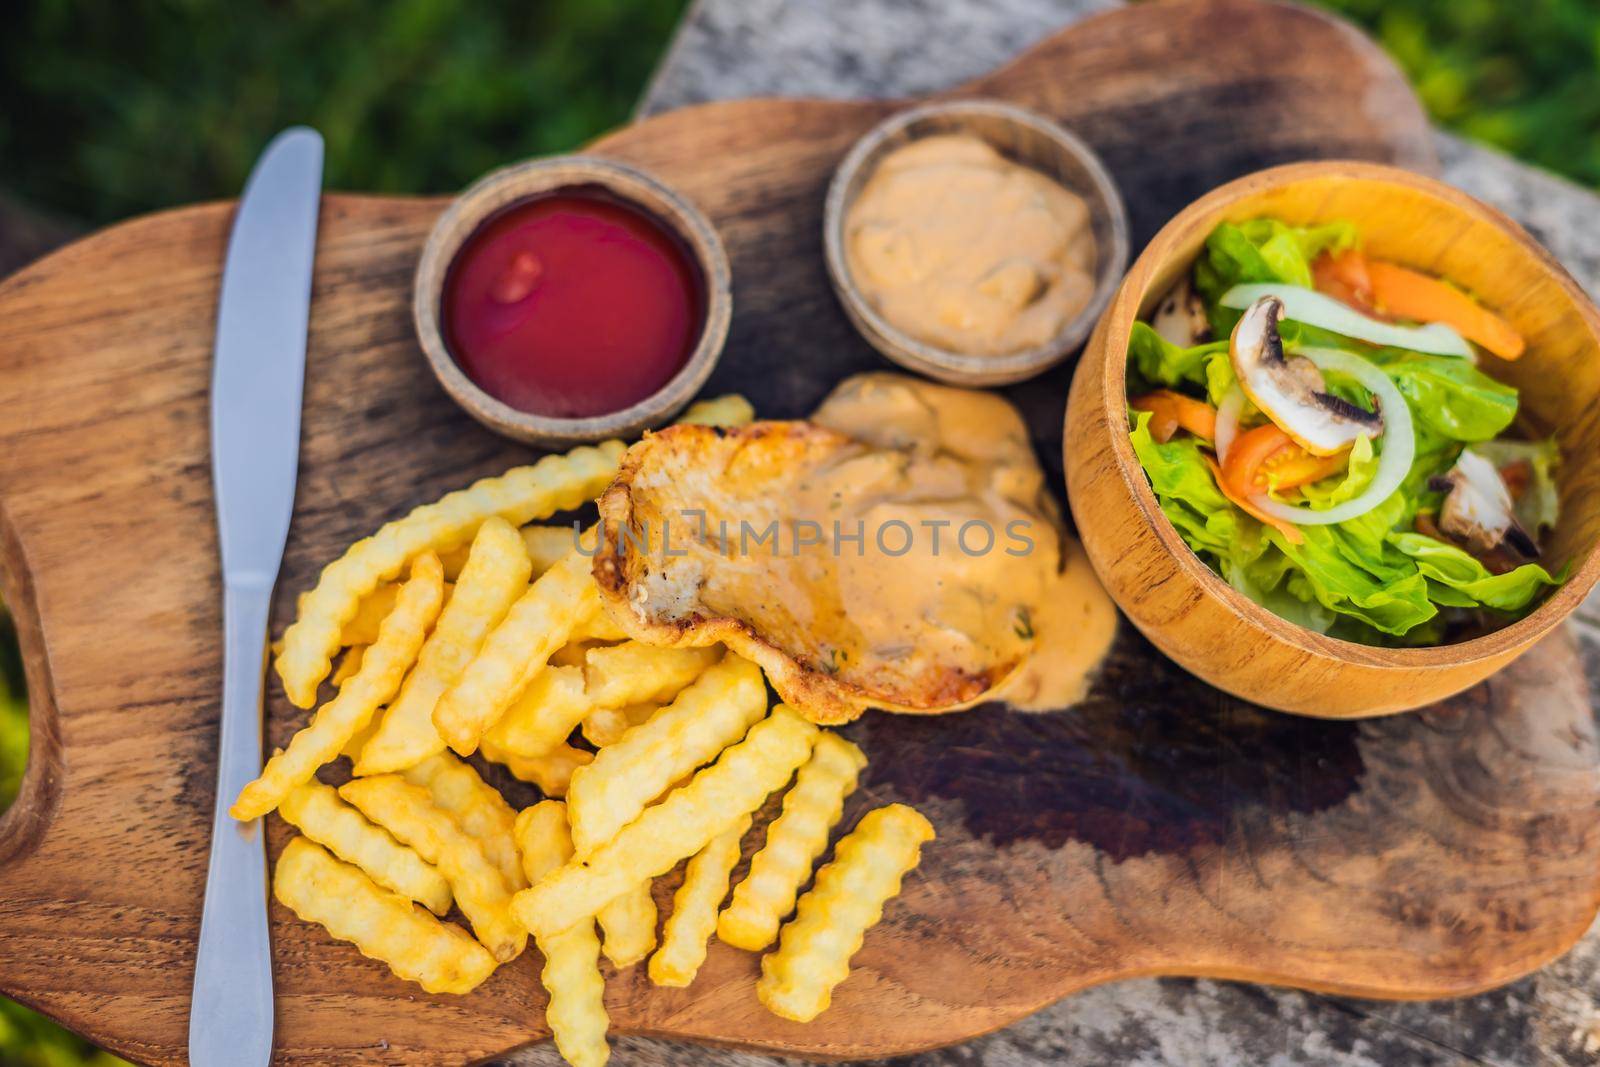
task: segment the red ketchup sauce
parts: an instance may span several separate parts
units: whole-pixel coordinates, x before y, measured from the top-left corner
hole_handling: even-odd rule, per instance
[[[463,372],[490,395],[519,410],[550,417],[586,417],[619,411],[657,392],[685,365],[702,332],[706,309],[705,286],[700,270],[681,239],[645,211],[595,188],[561,190],[510,206],[485,221],[456,254],[443,284],[442,315],[446,345]]]

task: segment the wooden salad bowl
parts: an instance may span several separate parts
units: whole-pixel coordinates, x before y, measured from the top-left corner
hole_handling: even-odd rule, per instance
[[[1087,344],[1071,385],[1063,447],[1071,508],[1090,560],[1118,606],[1154,644],[1183,667],[1220,689],[1269,708],[1325,718],[1360,718],[1414,709],[1459,693],[1508,664],[1565,620],[1600,577],[1600,313],[1576,283],[1530,235],[1508,217],[1440,181],[1383,165],[1325,160],[1270,168],[1223,185],[1182,210],[1153,239],[1135,263]],[[1442,276],[1478,295],[1528,339],[1528,350],[1517,362],[1485,357],[1479,367],[1521,391],[1520,427],[1532,436],[1556,435],[1561,450],[1559,523],[1547,542],[1543,563],[1553,572],[1569,567],[1568,579],[1528,616],[1484,637],[1431,648],[1379,648],[1331,638],[1288,622],[1237,592],[1193,553],[1164,515],[1131,446],[1126,423],[1126,355],[1132,328],[1191,266],[1209,233],[1218,223],[1273,216],[1296,226],[1348,219],[1359,228],[1365,247],[1378,256]]]

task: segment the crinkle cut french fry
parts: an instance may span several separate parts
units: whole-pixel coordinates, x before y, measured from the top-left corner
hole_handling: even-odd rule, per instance
[[[344,646],[368,645],[374,642],[381,623],[393,609],[400,586],[398,582],[386,582],[361,599],[354,617],[342,628],[340,642]]]
[[[635,641],[629,641],[618,645],[590,648],[585,655],[585,673],[588,697],[594,705],[604,707],[621,707],[638,703],[668,701],[721,659],[724,651],[721,645],[696,648],[658,648]]]
[[[600,910],[598,919],[604,934],[604,952],[618,969],[633,965],[648,955],[655,944],[656,909],[648,880]],[[526,877],[531,885],[571,859],[573,853],[566,806],[558,801],[545,801],[518,814],[515,835],[522,855]],[[580,923],[568,930],[546,939],[557,946],[575,931],[594,938],[593,923]],[[552,1002],[550,1012],[553,1030],[556,1005]]]
[[[544,800],[518,812],[514,823],[513,835],[522,863],[525,878],[530,885],[537,883],[552,871],[569,862],[573,854],[565,804],[558,800]]]
[[[447,582],[454,582],[459,576],[465,565],[470,554],[470,545],[464,544],[439,554]],[[352,628],[347,624],[346,633]]]
[[[574,630],[572,637],[573,642],[620,642],[628,639],[629,635],[603,608]]]
[[[818,871],[813,888],[799,900],[795,918],[783,928],[779,948],[764,957],[757,992],[759,1000],[777,1016],[806,1023],[828,1008],[834,988],[849,975],[849,960],[861,947],[866,931],[881,919],[885,903],[899,893],[903,877],[919,863],[921,845],[936,836],[927,818],[906,805],[892,804],[867,813],[853,831],[836,845],[834,859]]]
[[[615,708],[595,708],[583,719],[582,730],[585,740],[599,748],[616,743],[630,729],[647,721],[662,706],[652,701]]]
[[[600,610],[599,592],[591,573],[589,557],[575,549],[533,583],[486,638],[479,653],[433,709],[433,723],[444,740],[460,755],[471,755],[485,731],[489,730],[546,664],[551,653],[566,643],[573,629]]]
[[[577,544],[577,533],[571,526],[534,524],[521,527],[520,532],[532,563],[534,576],[542,574]],[[466,561],[465,547],[441,555],[447,580],[453,581]]]
[[[334,788],[314,780],[302,784],[284,798],[278,809],[284,820],[299,829],[304,836],[328,849],[341,860],[355,865],[381,886],[422,904],[435,914],[443,916],[453,903],[450,885],[441,873],[409,848],[398,843],[387,831],[369,822],[359,811],[341,799]]]
[[[340,754],[350,759],[352,766],[359,758],[360,751],[376,732],[379,724],[378,716],[374,716],[364,727],[350,738],[341,749]]]
[[[717,910],[728,891],[730,876],[741,855],[741,842],[752,821],[747,814],[731,828],[715,838],[688,862],[684,879],[674,898],[672,912],[664,926],[661,947],[649,961],[648,972],[654,984],[684,988],[692,983],[706,956],[708,940],[717,926]]]
[[[646,880],[611,901],[599,910],[597,918],[603,937],[603,952],[617,969],[626,969],[643,960],[656,947],[656,928],[658,913],[652,894],[652,880]]]
[[[583,669],[575,666],[548,666],[535,676],[528,686],[496,724],[485,734],[483,742],[498,750],[525,757],[540,757],[566,741],[574,729],[592,707],[586,697]]]
[[[592,922],[581,923],[537,943],[546,960],[540,977],[550,997],[546,1015],[558,1050],[573,1067],[603,1067],[610,1055],[605,1035],[610,1023],[603,1002],[604,982],[598,964],[600,945]],[[573,852],[563,803],[547,800],[522,811],[517,817],[514,831],[528,881],[534,883],[569,860]]]
[[[578,546],[581,533],[574,525],[536,525],[523,526],[520,531],[530,558],[533,562],[536,574],[543,574]]]
[[[763,847],[753,856],[747,877],[735,887],[731,902],[718,919],[717,934],[724,943],[750,951],[761,951],[775,941],[781,921],[793,910],[798,891],[810,876],[815,860],[825,851],[830,831],[841,817],[845,800],[854,789],[867,760],[858,747],[833,732],[823,731],[808,762],[799,771],[794,785],[784,797],[781,815],[769,826]]]
[[[777,705],[770,716],[750,729],[744,740],[725,751],[714,765],[699,771],[691,781],[646,810],[612,840],[594,851],[583,863],[569,863],[513,899],[513,912],[535,934],[554,934],[594,915],[601,907],[649,878],[658,877],[701,849],[745,815],[755,811],[769,794],[782,787],[809,756],[818,729],[784,705]]]
[[[319,683],[326,677],[344,625],[353,618],[363,597],[401,571],[412,558],[426,551],[445,552],[470,540],[485,520],[494,515],[516,526],[582,505],[599,494],[614,476],[626,447],[619,441],[608,441],[592,447],[586,446],[483,480],[416,509],[354,545],[322,571],[316,586],[307,596],[296,621],[283,633],[283,649],[274,664],[291,702],[303,708],[312,706]]]
[[[315,713],[310,724],[292,738],[286,750],[270,758],[259,777],[244,787],[229,811],[235,819],[254,819],[275,808],[294,787],[312,778],[318,767],[335,759],[349,740],[369,723],[380,704],[392,697],[423,644],[427,628],[439,610],[442,594],[441,566],[433,553],[425,553],[413,561],[410,578],[397,597],[395,608],[381,626],[378,641],[363,654],[358,673],[339,689],[338,695]]]
[[[569,787],[571,776],[577,768],[585,765],[593,759],[593,754],[564,743],[542,756],[536,757],[523,757],[497,749],[487,735],[482,742],[480,750],[484,758],[504,766],[518,779],[534,785],[548,797],[564,797]]]
[[[339,789],[340,796],[436,866],[451,884],[453,896],[478,938],[501,963],[517,957],[525,946],[525,933],[506,907],[512,891],[498,869],[488,860],[478,842],[463,832],[450,815],[435,806],[428,791],[394,774],[351,780]]]
[[[752,421],[755,413],[753,407],[747,399],[738,394],[727,394],[719,397],[696,401],[687,408],[677,421],[683,424],[694,424],[720,426],[738,426]]]
[[[604,980],[599,968],[600,941],[591,922],[578,924],[538,943],[545,958],[540,980],[549,994],[546,1016],[557,1049],[572,1067],[604,1067],[610,1057],[606,1037],[610,1019],[604,1007]]]
[[[546,666],[577,667],[581,670],[584,664],[586,654],[595,643],[585,640],[572,639],[549,655]],[[536,672],[532,677],[538,677]]]
[[[574,771],[568,795],[568,814],[577,855],[582,859],[611,838],[672,785],[741,739],[749,728],[766,715],[767,691],[759,666],[730,652],[676,696],[675,700],[612,745],[602,749],[592,763]]]
[[[332,685],[336,688],[342,688],[345,683],[355,676],[359,670],[367,645],[361,644],[349,647],[342,656],[330,680]]]
[[[426,992],[465,994],[478,986],[496,969],[495,958],[461,928],[440,921],[401,896],[380,887],[356,867],[340,861],[319,846],[300,836],[289,841],[276,865],[273,883],[276,898],[303,920],[323,926],[334,937],[354,944],[363,954],[386,964],[398,977],[419,983]]]
[[[484,782],[475,769],[448,753],[439,753],[400,773],[409,782],[428,790],[435,806],[449,814],[466,834],[477,841],[488,859],[500,870],[513,892],[526,886],[521,863],[513,838],[515,812],[496,789]]]
[[[364,775],[404,770],[446,747],[434,726],[433,713],[440,696],[460,677],[488,634],[526,586],[532,568],[519,536],[506,521],[493,517],[482,524],[472,544],[471,555],[453,594],[419,653],[416,665],[393,704],[387,709],[374,736],[362,750],[354,773]]]
[[[355,616],[345,627],[341,633],[340,644],[349,648],[355,648],[375,643],[380,624],[392,610],[401,582],[391,582],[383,584],[362,600]],[[454,589],[454,574],[445,567],[441,608],[448,604]],[[461,553],[464,559],[468,546],[462,546]],[[338,681],[336,673],[334,680],[336,685]]]

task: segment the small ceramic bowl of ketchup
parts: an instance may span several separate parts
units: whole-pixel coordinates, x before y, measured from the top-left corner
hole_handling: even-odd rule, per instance
[[[709,221],[690,201],[636,168],[594,157],[566,156],[519,164],[493,172],[462,193],[437,221],[424,248],[415,277],[413,315],[417,334],[432,369],[447,392],[480,422],[501,434],[533,444],[554,445],[631,435],[665,422],[691,400],[711,373],[724,345],[731,316],[730,272],[725,251]]]

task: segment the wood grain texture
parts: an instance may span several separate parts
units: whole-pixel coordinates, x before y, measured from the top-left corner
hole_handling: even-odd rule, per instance
[[[716,946],[692,990],[656,991],[638,971],[611,981],[607,1002],[619,1029],[839,1057],[923,1048],[993,1029],[1083,985],[1138,973],[1216,974],[1394,997],[1460,993],[1501,983],[1560,953],[1595,913],[1596,755],[1583,675],[1561,635],[1449,707],[1374,724],[1320,724],[1268,714],[1226,699],[1163,659],[1129,630],[1088,703],[1069,715],[1025,716],[994,708],[928,721],[873,716],[852,730],[875,760],[853,809],[900,798],[927,810],[942,832],[827,1014],[807,1028],[772,1019],[753,1000],[754,959]],[[181,1061],[213,783],[219,618],[205,423],[211,335],[227,204],[141,219],[71,247],[0,286],[0,543],[7,596],[25,633],[31,685],[44,698],[24,800],[0,827],[0,988],[141,1061]],[[1401,81],[1370,45],[1306,12],[1233,2],[1142,8],[1083,25],[979,85],[1065,120],[1107,155],[1144,236],[1205,186],[1269,162],[1327,153],[1426,165],[1425,128]],[[324,203],[313,308],[300,491],[274,629],[325,559],[388,517],[529,454],[485,433],[443,397],[415,346],[408,319],[410,272],[441,202],[331,196]],[[600,142],[598,150],[647,167],[696,200],[719,227],[733,263],[736,308],[728,353],[708,389],[743,388],[766,415],[802,414],[844,373],[883,365],[850,330],[828,292],[820,257],[820,198],[833,160],[889,106],[792,101],[719,105],[661,117]],[[489,1055],[544,1035],[532,961],[507,968],[467,999],[429,998],[274,906],[279,1057],[302,1063],[448,1063]],[[1057,455],[1065,373],[1007,394],[1021,401],[1047,460]],[[1185,137],[1211,123],[1210,136],[1184,145],[1194,176],[1151,151],[1144,135]],[[303,719],[270,687],[268,739],[280,744]],[[1389,104],[1361,115],[1323,106],[1327,83]]]
[[[1103,581],[1125,614],[1163,651],[1223,690],[1273,707],[1328,718],[1352,718],[1408,710],[1451,696],[1501,668],[1563,622],[1594,588],[1600,567],[1600,313],[1566,272],[1511,219],[1432,179],[1369,163],[1300,163],[1254,174],[1216,189],[1183,211],[1151,241],[1131,270],[1078,362],[1068,407],[1065,447],[1069,496],[1087,551]],[[1528,342],[1528,351],[1516,362],[1484,357],[1479,367],[1519,389],[1519,426],[1533,437],[1557,436],[1562,453],[1560,521],[1548,536],[1543,561],[1552,573],[1569,570],[1567,581],[1522,620],[1473,640],[1426,648],[1382,648],[1353,644],[1289,625],[1233,589],[1189,550],[1159,507],[1126,433],[1126,368],[1130,331],[1189,269],[1216,224],[1264,217],[1304,226],[1344,219],[1356,225],[1370,254],[1445,277],[1473,292],[1508,320]]]

